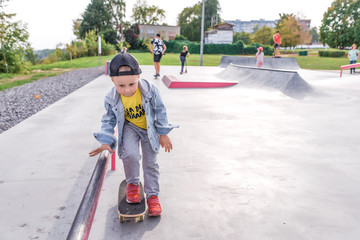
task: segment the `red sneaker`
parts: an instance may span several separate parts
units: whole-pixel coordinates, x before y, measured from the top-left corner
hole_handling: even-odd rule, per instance
[[[140,187],[139,185],[129,184],[127,186],[127,190],[126,201],[129,203],[139,203],[141,200],[140,191]]]
[[[148,210],[149,216],[160,216],[162,212],[161,206],[159,200],[157,196],[151,196],[151,197],[147,199]]]

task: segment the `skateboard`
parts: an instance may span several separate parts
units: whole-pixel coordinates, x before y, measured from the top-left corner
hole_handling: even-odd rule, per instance
[[[120,185],[119,187],[118,198],[118,210],[119,220],[122,224],[123,223],[127,221],[130,222],[134,222],[143,221],[145,216],[146,209],[146,205],[145,200],[143,187],[141,183],[140,184],[140,189],[141,199],[140,203],[133,203],[131,204],[126,201],[126,190],[127,184],[126,180],[123,180]]]

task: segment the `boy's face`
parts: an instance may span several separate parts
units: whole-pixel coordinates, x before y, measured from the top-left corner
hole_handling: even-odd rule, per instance
[[[127,75],[123,76],[115,76],[111,77],[112,80],[116,88],[118,93],[126,97],[130,97],[135,94],[136,91],[138,87],[138,83],[140,76],[141,75]]]

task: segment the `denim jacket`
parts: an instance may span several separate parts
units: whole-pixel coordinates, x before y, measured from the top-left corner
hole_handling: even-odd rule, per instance
[[[166,109],[160,96],[158,88],[156,86],[144,79],[139,79],[139,88],[142,95],[142,104],[146,115],[147,128],[147,132],[152,148],[155,152],[159,152],[160,145],[159,140],[159,135],[166,135],[174,128],[180,127],[168,123]],[[120,96],[115,87],[113,87],[105,96],[104,103],[106,112],[103,116],[101,122],[102,122],[101,131],[94,133],[94,137],[102,144],[109,144],[114,151],[116,148],[116,142],[118,149],[118,155],[122,155],[122,148],[120,147],[122,142],[123,128],[125,121],[125,111]],[[114,134],[114,129],[117,124],[118,126],[117,142]]]

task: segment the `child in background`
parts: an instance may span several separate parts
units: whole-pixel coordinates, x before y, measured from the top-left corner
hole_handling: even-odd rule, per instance
[[[187,57],[191,54],[188,52],[188,48],[187,46],[183,46],[183,49],[179,56],[180,57],[181,65],[181,70],[180,74],[183,74],[183,70],[186,59],[186,57]]]
[[[359,55],[359,51],[355,48],[357,48],[357,46],[358,45],[354,44],[353,43],[352,48],[348,53],[349,63],[351,64],[355,64],[357,60]],[[355,68],[351,68],[350,70],[350,74],[355,74]]]
[[[103,151],[107,150],[113,153],[117,147],[118,156],[122,159],[127,183],[127,193],[126,197],[128,203],[138,203],[141,201],[140,192],[140,162],[142,158],[142,162],[144,181],[144,189],[147,199],[148,211],[150,216],[159,216],[162,212],[161,206],[158,198],[159,192],[159,166],[157,162],[157,156],[160,145],[169,153],[172,148],[172,144],[168,134],[175,126],[168,123],[166,110],[157,87],[147,80],[140,78],[141,70],[137,61],[133,56],[127,53],[120,53],[113,58],[110,64],[110,77],[114,85],[110,91],[106,94],[104,101],[105,109],[105,113],[102,118],[101,132],[93,133],[95,137],[102,145],[88,154],[92,157]],[[118,129],[117,140],[114,134],[114,129],[117,124]],[[142,151],[140,154],[140,147]]]
[[[263,65],[264,59],[263,47],[260,46],[258,49],[258,52],[256,53],[257,67],[261,67]]]

